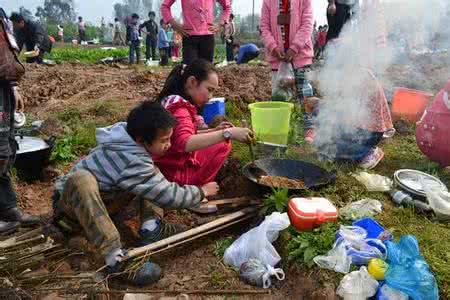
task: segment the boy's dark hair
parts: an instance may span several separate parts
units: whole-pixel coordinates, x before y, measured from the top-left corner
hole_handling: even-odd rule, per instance
[[[210,62],[206,60],[202,59],[197,59],[189,65],[183,66],[183,64],[180,64],[174,67],[165,82],[164,86],[162,90],[157,97],[156,99],[159,103],[165,98],[171,95],[178,95],[191,102],[193,100],[185,93],[185,85],[188,79],[193,76],[200,82],[207,80],[209,75],[216,72],[214,65]]]
[[[173,128],[176,123],[176,119],[158,102],[144,101],[132,110],[129,114],[127,120],[127,132],[135,141],[139,138],[142,138],[146,143],[151,144],[158,136],[158,131]]]
[[[133,19],[139,19],[139,15],[135,13],[133,13],[132,16]]]
[[[165,25],[164,21],[162,18],[160,21],[160,26],[161,26]]]
[[[149,17],[154,16],[152,17],[156,17],[156,13],[154,11],[150,11],[148,14]]]
[[[114,20],[115,20],[115,22],[119,21],[119,18],[116,17]]]
[[[82,21],[80,20],[84,19],[80,16],[78,18],[78,20]]]
[[[11,14],[10,20],[15,23],[18,23],[25,20],[23,16],[20,14],[15,12]]]
[[[234,14],[231,13],[230,16],[230,20],[233,20],[234,18]]]

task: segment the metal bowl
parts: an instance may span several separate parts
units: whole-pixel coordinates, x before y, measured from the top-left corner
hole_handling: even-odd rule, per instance
[[[423,172],[415,170],[407,169],[402,169],[394,172],[394,183],[400,188],[412,194],[421,198],[426,198],[426,193],[423,187],[423,184],[426,184],[427,186],[432,185],[434,188],[443,190],[444,191],[448,191],[447,187],[437,178],[433,176]]]

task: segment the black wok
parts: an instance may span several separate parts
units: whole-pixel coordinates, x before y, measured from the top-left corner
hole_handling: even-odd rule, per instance
[[[258,185],[270,188],[270,186],[259,183],[258,178],[262,175],[287,177],[288,179],[301,180],[305,183],[305,189],[312,189],[321,187],[327,185],[336,181],[336,174],[323,169],[314,164],[301,161],[284,159],[261,159],[247,165],[243,168],[244,176]]]

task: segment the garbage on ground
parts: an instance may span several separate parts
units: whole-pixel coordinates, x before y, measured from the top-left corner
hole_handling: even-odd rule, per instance
[[[371,259],[369,262],[368,267],[368,271],[375,279],[379,281],[384,280],[385,274],[386,271],[389,266],[388,265],[384,260],[380,259]]]
[[[393,181],[387,177],[381,175],[373,174],[368,173],[363,171],[364,172],[354,173],[351,175],[356,179],[362,184],[364,185],[369,192],[387,192],[391,190],[393,185]]]
[[[345,219],[354,220],[359,219],[365,217],[369,217],[373,216],[382,212],[382,204],[379,200],[365,198],[361,200],[347,204],[346,206],[339,211],[340,216],[344,217]]]
[[[248,261],[241,264],[240,269],[240,276],[241,280],[249,284],[262,288],[269,288],[271,285],[271,281],[270,277],[272,276],[276,277],[280,281],[285,280],[285,274],[281,268],[274,268],[269,265],[265,265],[258,259],[253,259],[253,258]]]
[[[367,268],[363,266],[359,271],[354,271],[344,276],[337,290],[337,294],[345,300],[365,300],[369,298],[374,296],[377,292],[379,285],[377,281],[368,273]]]
[[[386,284],[384,284],[378,291],[377,295],[376,296],[376,300],[408,300],[409,298],[408,296],[400,291],[394,289],[390,287]]]
[[[364,218],[353,222],[352,226],[357,226],[363,228],[367,233],[367,238],[384,240],[388,239],[388,240],[392,239],[392,235],[388,231],[386,234],[386,231],[378,222],[371,218]]]
[[[388,286],[392,288],[400,291],[406,294],[414,300],[435,300],[439,299],[438,287],[434,276],[430,271],[428,265],[420,253],[417,239],[413,236],[409,235],[401,236],[399,243],[390,241],[386,242],[387,250],[387,263],[390,265],[385,274],[385,279]]]
[[[288,213],[291,224],[297,231],[307,231],[317,227],[326,222],[337,222],[338,210],[330,201],[324,198],[314,198],[292,198],[288,204]]]
[[[230,247],[225,250],[224,259],[225,264],[239,269],[243,263],[247,262],[251,259],[258,259],[262,264],[274,267],[281,259],[281,258],[272,244],[279,236],[279,232],[287,228],[290,224],[287,213],[282,213],[274,212],[269,216],[257,227],[250,230],[237,239]]]
[[[450,193],[446,192],[441,189],[434,189],[428,186],[425,186],[426,196],[427,194],[427,199],[431,208],[435,212],[436,217],[439,221],[443,221],[450,222]]]
[[[332,249],[325,255],[321,255],[317,256],[313,259],[316,264],[321,268],[332,270],[336,272],[347,274],[350,270],[352,260],[350,256],[347,255],[346,244],[343,240],[339,240],[335,242],[335,243]]]
[[[273,87],[272,94],[272,101],[286,101],[293,97],[295,86],[295,77],[293,68],[291,63],[282,62],[279,67],[275,80]]]
[[[367,231],[361,227],[357,226],[341,226],[336,235],[337,241],[341,240],[345,243],[347,251],[347,255],[352,258],[352,264],[357,265],[368,265],[370,259],[375,258],[386,259],[386,248],[381,240],[367,237]]]
[[[414,207],[417,211],[424,212],[424,213],[432,211],[432,210],[431,206],[426,203],[412,198],[411,194],[408,193],[402,190],[392,190],[390,194],[393,202],[396,204],[400,206],[409,207]]]
[[[396,188],[405,191],[414,196],[413,198],[417,198],[417,200],[426,200],[426,195],[425,186],[429,189],[436,190],[448,191],[447,187],[436,177],[420,171],[407,169],[397,170],[394,174],[394,181]]]

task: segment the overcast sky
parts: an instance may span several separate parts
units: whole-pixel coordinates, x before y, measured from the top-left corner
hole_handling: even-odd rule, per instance
[[[113,3],[122,2],[119,0],[75,0],[76,9],[78,14],[83,16],[87,21],[99,23],[103,15],[107,21],[108,20],[112,19],[113,13]],[[36,7],[43,4],[44,0],[0,0],[0,7],[2,7],[6,10],[8,14],[12,11],[18,10],[19,7],[23,6],[31,10],[34,15]],[[252,13],[252,0],[232,0],[233,10],[234,14],[247,15]],[[314,6],[316,18],[319,24],[325,23],[326,21],[325,12],[327,0],[312,0]],[[255,0],[255,12],[259,13],[262,4],[262,0]],[[178,7],[174,13],[175,14],[179,13],[179,4]],[[176,0],[177,4],[182,0]]]

